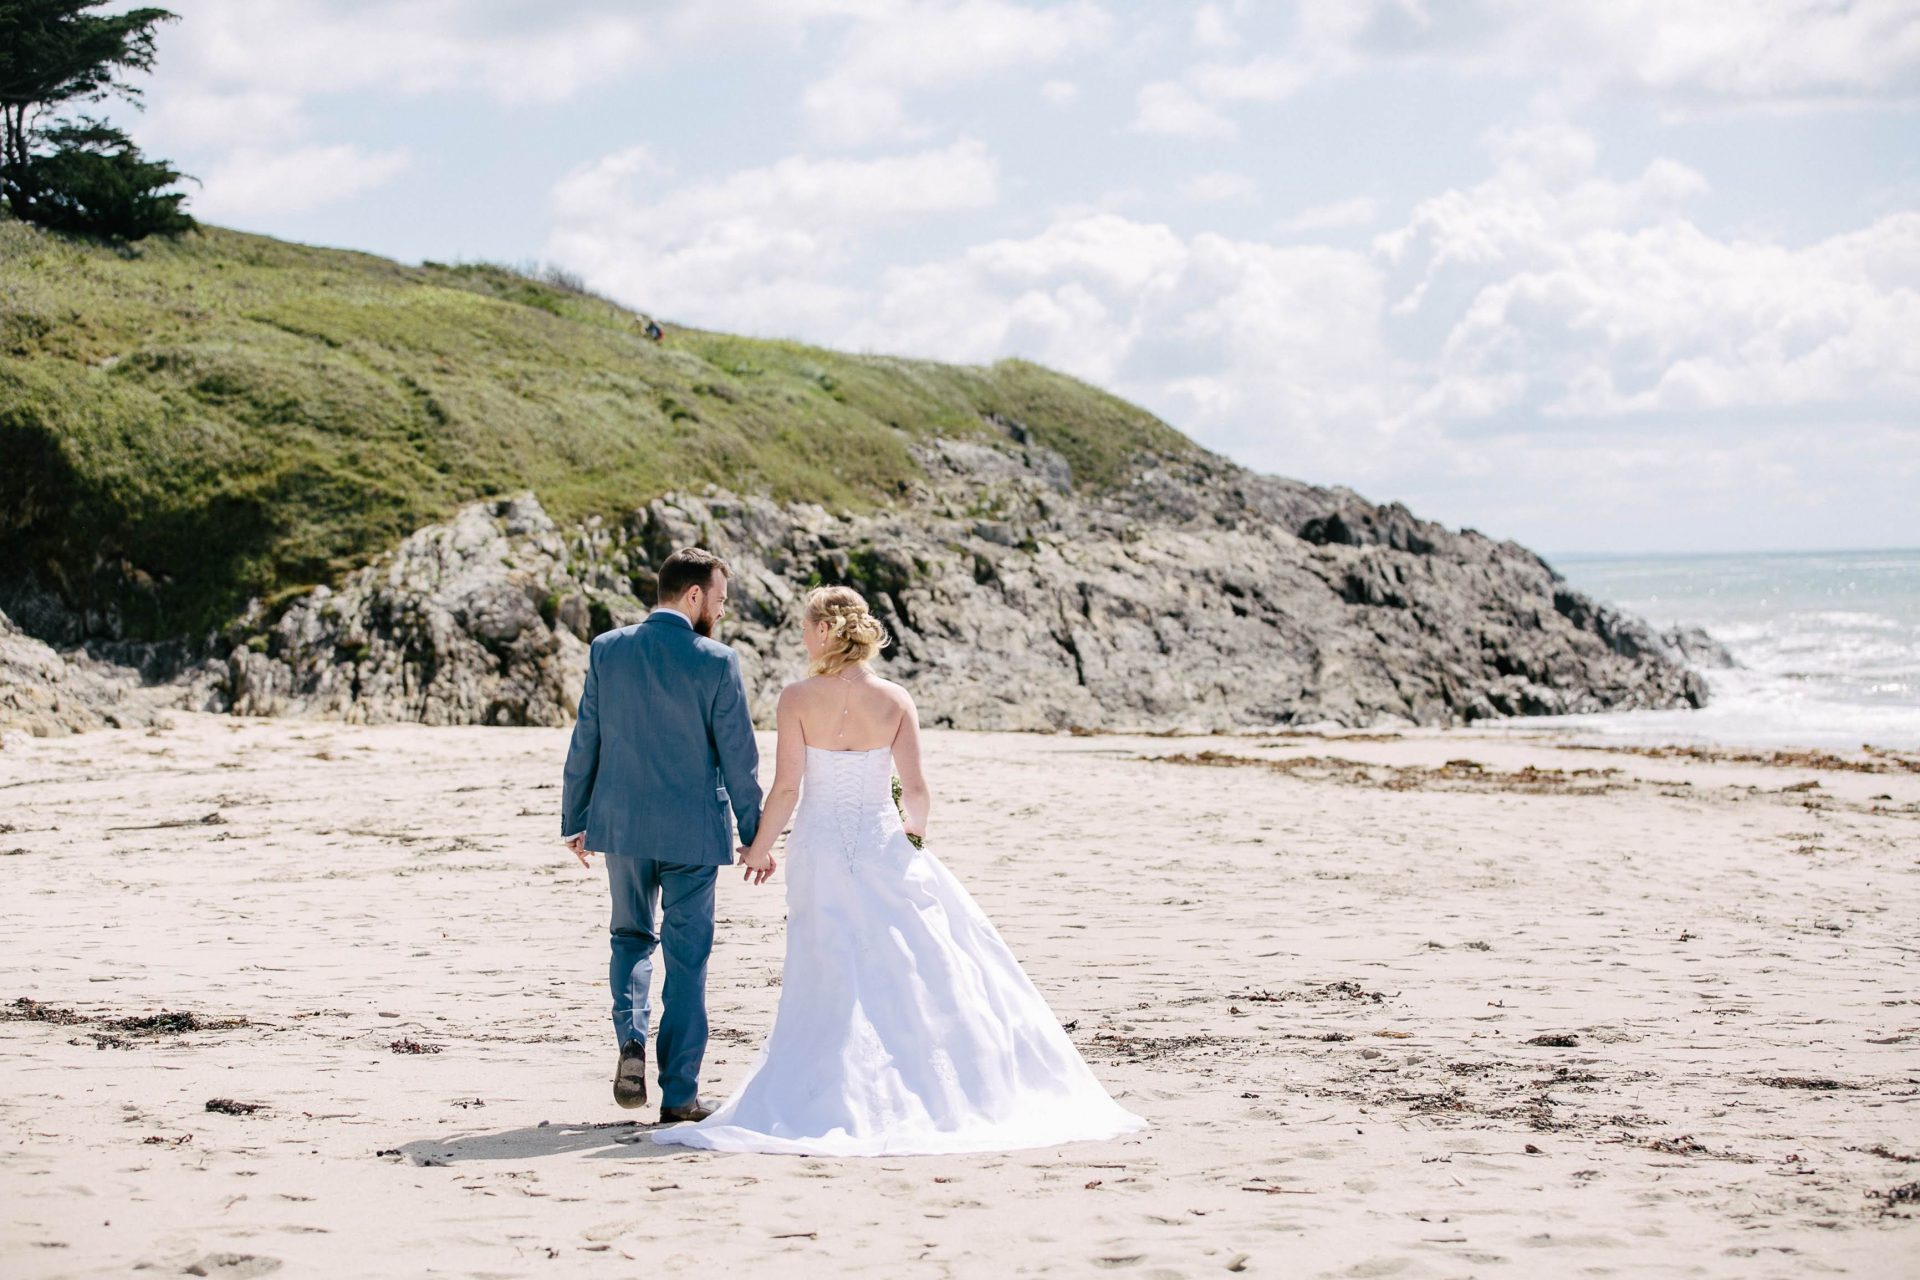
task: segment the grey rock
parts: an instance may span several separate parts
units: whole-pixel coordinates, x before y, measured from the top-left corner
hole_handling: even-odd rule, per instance
[[[716,490],[665,495],[621,519],[558,529],[529,493],[471,504],[446,523],[425,527],[333,589],[317,588],[269,613],[258,603],[226,630],[221,653],[182,676],[175,695],[186,705],[254,714],[320,715],[355,721],[562,725],[577,706],[590,636],[643,618],[661,559],[678,545],[704,544],[731,562],[733,603],[721,635],[739,650],[759,721],[769,725],[780,685],[804,673],[795,623],[809,584],[842,581],[864,592],[895,638],[878,665],[913,691],[925,723],[975,729],[1221,729],[1330,721],[1342,724],[1453,724],[1500,716],[1703,705],[1707,686],[1687,662],[1710,651],[1581,595],[1527,548],[1421,520],[1398,504],[1376,505],[1351,492],[1254,474],[1210,455],[1147,469],[1119,491],[1096,497],[1073,493],[1066,461],[1002,421],[1007,444],[937,440],[915,448],[927,479],[893,507],[853,514]]]
[[[570,542],[529,494],[471,504],[446,524],[425,527],[333,589],[322,587],[295,599],[271,620],[256,607],[228,632],[239,639],[221,662],[207,664],[186,676],[189,704],[253,715],[318,715],[365,723],[416,721],[432,724],[558,725],[567,722],[578,699],[596,616],[608,626],[641,616],[623,582],[615,593],[568,572],[571,565],[594,583],[614,579],[599,555],[607,540],[603,529],[582,529]]]
[[[92,656],[80,648],[62,652],[20,630],[5,613],[0,613],[0,728],[40,736],[59,736],[101,728],[163,725],[168,721],[164,707],[174,700],[171,689],[146,686],[138,669]]]
[[[1731,651],[1701,626],[1675,626],[1659,633],[1659,640],[1681,661],[1693,666],[1710,669],[1734,669],[1740,666]]]

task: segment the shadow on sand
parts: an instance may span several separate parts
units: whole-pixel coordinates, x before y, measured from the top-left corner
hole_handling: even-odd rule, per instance
[[[647,1158],[685,1154],[689,1148],[661,1146],[650,1141],[647,1135],[659,1126],[627,1121],[621,1122],[568,1124],[550,1123],[492,1133],[475,1133],[410,1141],[380,1154],[398,1154],[421,1166],[445,1166],[463,1162],[494,1160],[522,1160],[563,1155],[582,1155],[592,1158]]]

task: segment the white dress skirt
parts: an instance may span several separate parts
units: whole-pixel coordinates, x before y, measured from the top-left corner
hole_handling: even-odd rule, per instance
[[[654,1130],[653,1142],[719,1150],[839,1156],[887,1156],[1011,1150],[1109,1138],[1143,1129],[1146,1122],[1111,1100],[990,922],[939,860],[907,839],[891,797],[891,748],[851,753],[809,747],[801,801],[787,845],[787,948],[781,995],[773,1029],[748,1077],[728,1100],[704,1121]]]

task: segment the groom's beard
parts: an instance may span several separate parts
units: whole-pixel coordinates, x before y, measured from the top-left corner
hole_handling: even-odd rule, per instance
[[[710,615],[703,614],[693,621],[693,628],[699,636],[711,638],[713,630],[714,620]]]

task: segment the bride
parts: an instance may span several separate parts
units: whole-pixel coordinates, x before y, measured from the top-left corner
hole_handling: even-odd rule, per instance
[[[866,1157],[1005,1150],[1111,1137],[1143,1128],[1145,1121],[1116,1105],[1093,1075],[990,922],[941,862],[909,839],[925,832],[931,796],[922,775],[916,708],[905,689],[874,674],[867,664],[888,638],[860,595],[848,587],[823,587],[808,595],[802,624],[812,677],[787,686],[778,700],[776,777],[756,836],[741,863],[757,883],[773,873],[772,846],[790,817],[786,960],[779,1006],[769,1039],[743,1085],[705,1120],[654,1131],[653,1142],[720,1150]],[[895,767],[901,779],[903,824],[890,791]]]

